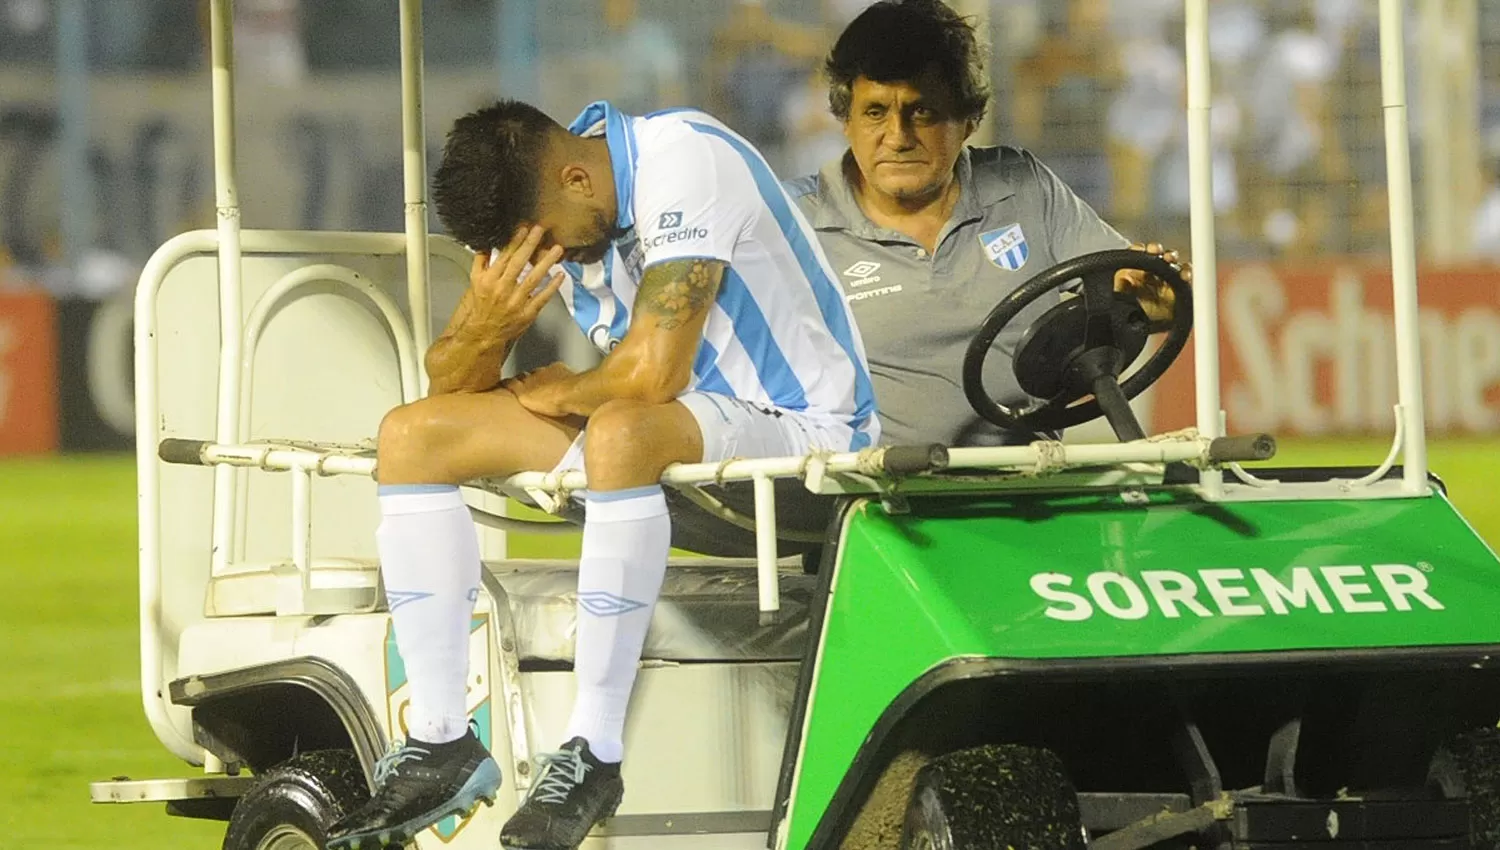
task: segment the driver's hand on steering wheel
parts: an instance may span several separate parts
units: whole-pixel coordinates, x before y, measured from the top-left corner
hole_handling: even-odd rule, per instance
[[[1152,333],[1165,331],[1173,321],[1175,313],[1175,294],[1167,283],[1154,275],[1137,269],[1124,269],[1116,272],[1114,283],[1115,291],[1132,296],[1138,300],[1151,323]],[[1129,248],[1159,256],[1180,269],[1184,281],[1192,283],[1191,265],[1180,260],[1176,251],[1167,249],[1159,243],[1142,244],[1133,242]]]

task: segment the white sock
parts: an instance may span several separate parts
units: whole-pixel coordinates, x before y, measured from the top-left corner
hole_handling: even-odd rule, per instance
[[[622,761],[625,715],[654,608],[662,586],[670,548],[670,518],[660,485],[613,491],[590,491],[586,502],[580,566],[575,663],[577,694],[566,737],[584,737],[595,757],[606,763]]]
[[[467,730],[466,689],[471,618],[479,586],[480,554],[471,516],[457,487],[442,485],[391,485],[378,488],[383,519],[377,531],[377,544],[397,646],[404,663],[410,691],[407,726],[409,736],[418,741],[435,744],[458,740]]]

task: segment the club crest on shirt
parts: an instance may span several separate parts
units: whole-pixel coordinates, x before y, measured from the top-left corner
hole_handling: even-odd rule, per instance
[[[984,249],[986,257],[997,267],[1010,271],[1018,271],[1024,266],[1029,255],[1029,248],[1020,224],[1016,223],[1005,227],[980,233],[979,239]]]

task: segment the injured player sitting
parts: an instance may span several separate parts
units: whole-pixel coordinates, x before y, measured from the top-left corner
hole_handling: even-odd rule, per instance
[[[427,353],[430,396],[389,412],[378,435],[379,553],[395,635],[412,687],[407,739],[381,762],[374,799],[332,829],[331,849],[399,845],[441,818],[495,796],[500,770],[466,722],[467,637],[481,570],[476,532],[457,485],[470,480],[532,470],[583,468],[587,474],[577,608],[576,699],[563,745],[540,760],[544,769],[499,838],[506,848],[573,848],[621,803],[624,722],[641,652],[666,569],[672,523],[659,479],[669,464],[861,449],[879,441],[879,426],[862,343],[814,233],[755,148],[711,116],[691,109],[633,118],[602,102],[590,105],[567,129],[527,104],[507,100],[460,118],[449,135],[433,189],[438,214],[451,234],[476,251],[470,282],[446,330]],[[558,363],[502,383],[500,370],[513,344],[558,291],[580,326],[605,356],[595,369],[574,374]]]

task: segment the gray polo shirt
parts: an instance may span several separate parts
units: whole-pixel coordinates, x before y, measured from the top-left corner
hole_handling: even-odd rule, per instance
[[[966,348],[985,317],[1003,297],[1040,272],[1064,260],[1096,251],[1126,247],[1129,241],[1104,222],[1050,170],[1029,152],[1008,147],[967,148],[955,164],[961,194],[932,256],[906,235],[877,227],[861,211],[844,176],[842,160],[828,164],[819,174],[787,182],[787,187],[815,229],[858,323],[869,362],[886,444],[938,442],[950,445],[994,444],[1007,438],[973,412],[962,390],[962,363]],[[985,372],[987,390],[1002,402],[1026,401],[1011,372],[1010,354],[1029,322],[1057,301],[1045,298],[1029,307],[996,342]]]

